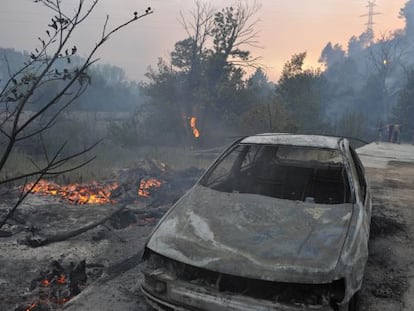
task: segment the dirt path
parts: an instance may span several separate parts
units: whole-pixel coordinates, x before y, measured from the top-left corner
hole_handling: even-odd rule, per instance
[[[361,292],[360,310],[374,311],[381,310],[414,310],[414,287],[412,275],[414,271],[411,267],[414,260],[414,227],[414,146],[408,145],[398,145],[384,143],[368,145],[358,151],[365,166],[371,187],[373,200],[373,210],[371,227],[370,250],[370,255],[365,275],[364,287]]]

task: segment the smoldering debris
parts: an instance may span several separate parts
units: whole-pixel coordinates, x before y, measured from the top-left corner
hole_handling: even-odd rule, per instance
[[[15,311],[45,311],[54,310],[60,307],[82,291],[87,285],[101,276],[103,271],[103,265],[91,264],[86,264],[85,259],[76,263],[72,262],[65,264],[55,260],[50,263],[46,270],[39,270],[39,276],[35,278],[31,281],[27,292],[23,295],[25,301],[16,308]]]
[[[157,222],[186,190],[194,184],[203,171],[194,167],[178,171],[160,163],[150,160],[141,162],[135,167],[123,169],[118,174],[116,180],[100,181],[99,185],[111,184],[115,181],[119,183],[119,189],[108,198],[115,203],[97,204],[75,204],[61,197],[46,193],[30,195],[17,210],[15,214],[2,229],[2,254],[8,254],[0,259],[1,273],[0,288],[4,296],[0,298],[0,310],[53,310],[61,308],[63,304],[92,283],[104,272],[108,274],[110,268],[118,262],[124,263],[125,258],[132,258],[142,248],[147,236]],[[73,236],[65,240],[34,248],[18,241],[27,241],[27,237],[34,239],[60,235],[86,227],[94,222],[100,225],[83,232],[78,236]],[[2,196],[0,203],[0,219],[6,214],[19,194],[19,189],[7,189],[7,196]],[[142,181],[154,178],[163,182],[158,187],[145,188],[147,196],[140,196],[139,191]],[[73,268],[85,259],[86,280],[73,274]],[[130,265],[122,264],[122,268],[136,266],[139,260],[134,260]],[[27,271],[27,275],[23,275],[20,271]],[[98,221],[107,218],[105,222]],[[75,278],[80,281],[74,283]]]

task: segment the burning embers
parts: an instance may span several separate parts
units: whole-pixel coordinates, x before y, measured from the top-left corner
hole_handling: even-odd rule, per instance
[[[162,181],[159,180],[154,178],[151,178],[147,179],[141,179],[138,191],[138,195],[142,197],[148,197],[150,196],[150,192],[152,188],[158,188],[162,185]]]
[[[87,185],[76,184],[62,185],[62,186],[55,183],[44,180],[41,180],[33,187],[33,183],[26,184],[23,191],[28,191],[32,188],[31,192],[43,195],[57,196],[62,199],[72,204],[77,204],[81,205],[86,204],[98,204],[115,203],[111,198],[111,192],[120,186],[117,183],[101,184],[95,182],[91,184]]]
[[[190,125],[193,135],[195,138],[199,138],[200,137],[200,133],[196,126],[197,122],[197,118],[195,117],[191,117],[190,120]]]
[[[48,271],[41,272],[40,276],[32,281],[30,287],[34,302],[18,307],[15,311],[39,311],[54,310],[65,303],[78,294],[86,286],[87,278],[86,264],[84,260],[76,264],[71,263],[71,265],[67,267],[63,267],[59,262],[53,260]],[[94,279],[100,276],[102,272],[102,268],[100,268],[98,274],[94,275],[91,270],[88,272]]]
[[[98,204],[117,203],[112,197],[113,191],[121,187],[119,184],[115,182],[106,184],[96,183],[96,182],[87,185],[81,184],[60,185],[56,183],[44,180],[40,180],[35,186],[33,183],[26,184],[23,191],[30,191],[37,194],[47,196],[55,196],[72,204],[84,205],[85,204]],[[163,181],[155,178],[140,178],[138,189],[137,190],[137,197],[143,197],[147,198],[150,197],[152,189],[158,188],[162,185]]]

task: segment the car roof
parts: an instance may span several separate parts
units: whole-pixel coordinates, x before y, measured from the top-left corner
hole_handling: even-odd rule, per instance
[[[343,138],[330,136],[316,135],[290,134],[291,133],[264,133],[246,137],[240,141],[240,143],[255,144],[261,144],[290,145],[299,146],[320,148],[335,149],[340,149],[339,144]]]

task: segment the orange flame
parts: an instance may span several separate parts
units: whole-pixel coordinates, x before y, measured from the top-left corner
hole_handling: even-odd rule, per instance
[[[26,311],[30,311],[34,309],[37,305],[38,304],[33,303],[31,304],[30,304],[26,310]]]
[[[37,302],[27,305],[24,310],[26,311],[43,310],[43,306],[50,306],[50,304],[55,305],[62,305],[69,301],[74,296],[68,296],[69,293],[67,292],[66,287],[68,284],[68,280],[65,274],[63,273],[58,276],[54,276],[52,280],[46,279],[41,280],[40,286],[44,288],[43,291],[45,290],[49,291],[49,295],[47,296],[40,297]],[[65,286],[64,290],[61,286]],[[54,293],[51,295],[52,291]]]
[[[58,196],[67,201],[73,204],[96,204],[115,203],[110,198],[112,190],[113,190],[119,186],[116,182],[108,185],[100,185],[95,182],[90,185],[71,184],[62,186],[55,183],[44,180],[41,180],[33,187],[33,183],[26,184],[23,191],[29,191],[32,187],[34,188],[30,192],[35,193],[42,195]]]
[[[160,187],[162,183],[163,182],[154,178],[150,178],[146,180],[145,179],[141,179],[140,184],[138,191],[138,195],[144,197],[149,197],[150,195],[150,189],[155,187],[156,188]]]
[[[195,117],[191,117],[190,120],[190,126],[192,130],[192,132],[195,138],[199,138],[200,134],[200,133],[196,126],[197,120],[197,118]]]

